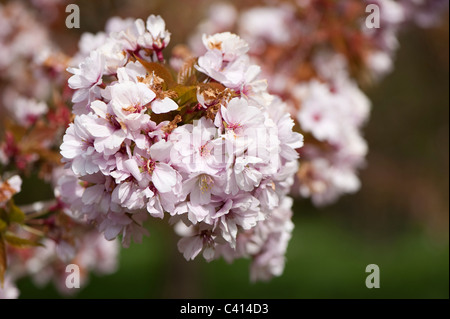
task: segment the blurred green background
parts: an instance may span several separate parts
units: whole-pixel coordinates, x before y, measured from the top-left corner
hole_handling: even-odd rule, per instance
[[[230,265],[222,260],[208,263],[199,258],[193,262],[186,262],[176,248],[177,239],[166,221],[153,220],[148,225],[151,235],[141,244],[134,244],[128,249],[121,249],[120,270],[112,275],[99,277],[91,274],[89,285],[72,297],[83,298],[449,298],[449,57],[448,11],[441,26],[426,30],[411,27],[400,35],[401,47],[397,55],[394,72],[367,92],[373,103],[372,116],[365,130],[370,149],[366,168],[361,172],[362,188],[359,193],[342,198],[337,204],[319,210],[304,201],[296,201],[294,218],[295,228],[288,250],[285,272],[282,276],[266,283],[251,283],[248,274],[249,260],[239,260]],[[105,21],[112,15],[128,16],[145,18],[151,13],[163,15],[172,34],[172,43],[183,41],[206,11],[203,7],[206,1],[195,0],[182,1],[89,1],[77,1],[81,10],[81,30],[68,30],[63,27],[64,20],[53,22],[54,40],[68,53],[74,53],[79,35],[86,31],[95,32],[103,29]],[[35,287],[27,278],[17,282],[23,298],[61,298],[51,284],[43,289]],[[381,289],[369,289],[365,287],[366,266],[373,263],[380,266]]]

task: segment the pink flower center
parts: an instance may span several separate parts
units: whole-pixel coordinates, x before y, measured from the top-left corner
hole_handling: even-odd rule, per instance
[[[203,240],[203,244],[210,247],[214,247],[214,241],[212,237],[212,232],[209,230],[203,230],[199,235],[202,240]]]
[[[241,125],[239,124],[241,123],[231,123],[233,124],[229,124],[228,127],[229,129],[234,130],[238,129]]]
[[[143,107],[141,105],[137,104],[136,105],[130,106],[126,108],[123,108],[123,110],[131,113],[140,113],[142,111]]]
[[[146,169],[149,174],[152,175],[153,172],[155,168],[156,164],[156,162],[151,159],[149,159],[146,164]]]
[[[210,149],[208,146],[208,142],[207,141],[204,145],[200,146],[199,151],[201,157],[204,157],[209,155],[211,150]]]
[[[150,183],[149,188],[154,194],[157,194],[157,190],[155,186],[154,187],[153,183]]]
[[[314,115],[313,113],[313,119],[316,123],[317,122],[321,121],[322,117],[323,116],[319,113],[315,113]]]
[[[201,191],[203,195],[204,193],[209,191],[214,183],[213,179],[208,175],[201,175],[199,179],[199,183],[200,191]]]

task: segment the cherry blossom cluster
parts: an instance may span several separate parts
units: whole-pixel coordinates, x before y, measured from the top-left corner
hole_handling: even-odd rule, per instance
[[[234,8],[228,5],[220,4],[210,12],[217,12],[221,7],[228,8],[224,12],[228,12],[229,18],[222,24],[213,14],[211,18],[219,21],[201,23],[200,28],[205,25],[213,25],[217,28],[237,28],[237,32],[251,44],[250,56],[257,63],[265,67],[263,71],[270,84],[269,88],[272,92],[285,98],[289,110],[296,121],[300,130],[305,136],[305,145],[301,151],[302,162],[296,175],[297,179],[291,193],[311,198],[315,205],[327,204],[336,200],[341,194],[355,192],[361,186],[356,171],[363,165],[367,149],[366,143],[361,136],[360,130],[369,115],[370,102],[349,74],[347,61],[344,56],[333,52],[328,48],[316,49],[312,59],[307,53],[317,44],[313,44],[315,33],[311,29],[313,17],[301,18],[301,14],[315,14],[317,20],[319,12],[314,11],[314,1],[296,8],[289,4],[276,7],[252,7],[238,14]],[[191,44],[196,51],[199,34],[192,36]],[[201,28],[198,33],[204,32]]]
[[[87,284],[89,272],[110,273],[115,270],[119,249],[117,242],[105,240],[94,227],[81,220],[75,218],[59,199],[59,191],[55,189],[54,199],[25,204],[20,200],[16,202],[13,196],[21,191],[22,186],[36,185],[52,188],[57,186],[56,182],[64,172],[60,161],[59,146],[71,115],[66,103],[70,92],[64,88],[65,77],[64,72],[68,58],[61,54],[51,41],[47,29],[40,21],[35,12],[21,2],[15,1],[0,5],[0,137],[0,298],[17,298],[20,293],[15,285],[15,281],[30,275],[37,284],[43,285],[52,280],[57,288],[63,293],[74,293],[65,286],[66,264],[75,263],[80,267],[82,285]]]
[[[194,54],[205,54],[200,44],[204,32],[221,32],[233,30],[250,44],[249,54],[253,62],[263,67],[262,74],[268,80],[270,92],[284,98],[292,117],[297,121],[296,130],[305,136],[305,146],[300,150],[301,162],[291,194],[310,198],[316,206],[335,202],[341,195],[356,192],[360,187],[358,172],[364,166],[368,147],[361,131],[369,116],[371,103],[360,87],[379,80],[392,70],[394,56],[398,46],[397,34],[405,23],[420,14],[420,8],[428,8],[426,17],[437,17],[440,8],[446,6],[445,1],[394,1],[390,0],[344,1],[313,0],[309,1],[283,1],[274,5],[255,6],[253,2],[242,2],[236,7],[228,3],[218,3],[211,6],[208,18],[200,23],[195,33],[190,39],[190,48]],[[366,23],[367,16],[366,7],[370,4],[376,4],[380,11],[380,28],[369,28]]]
[[[204,54],[196,59],[189,59],[181,66],[175,79],[165,63],[162,51],[168,44],[170,36],[161,17],[152,15],[145,21],[113,20],[107,25],[111,32],[84,36],[99,40],[97,48],[83,54],[79,66],[68,69],[73,75],[69,80],[69,85],[74,91],[73,98],[75,118],[66,131],[61,149],[66,168],[71,171],[60,180],[61,196],[78,216],[84,216],[99,227],[109,241],[121,235],[123,245],[128,246],[132,238],[138,242],[147,231],[142,223],[150,217],[163,218],[167,215],[181,237],[178,247],[187,260],[193,259],[202,252],[205,259],[210,260],[220,257],[227,250],[227,258],[247,256],[254,258],[253,277],[264,279],[280,274],[284,264],[284,255],[292,227],[290,209],[292,202],[286,198],[298,167],[296,149],[302,146],[302,136],[292,131],[294,123],[281,100],[267,92],[267,82],[259,78],[260,67],[249,62],[248,44],[236,35],[229,33],[221,33],[203,37]],[[274,244],[272,237],[282,237],[284,241]],[[81,51],[87,51],[82,37]]]
[[[445,0],[415,0],[411,1],[407,0],[399,0],[403,8],[405,13],[405,17],[407,21],[411,21],[417,24],[418,26],[426,28],[438,25],[442,21],[441,16],[445,14],[448,10],[449,2]]]
[[[1,94],[0,105],[3,105],[13,113],[13,117],[22,124],[30,124],[38,116],[46,112],[47,106],[43,100],[48,92],[49,86],[49,79],[43,76],[41,81],[34,81],[35,76],[40,72],[31,67],[39,58],[40,52],[44,52],[51,46],[47,31],[27,9],[19,2],[12,2],[4,5],[0,5],[0,80],[3,84],[0,90]]]
[[[81,276],[80,283],[83,287],[87,283],[89,272],[93,271],[99,274],[106,274],[114,272],[117,267],[118,245],[117,241],[106,241],[96,229],[88,226],[82,221],[71,218],[68,214],[57,213],[60,208],[58,204],[51,202],[39,202],[19,207],[14,204],[13,196],[21,191],[22,183],[21,176],[14,175],[5,180],[0,180],[0,228],[1,238],[0,246],[2,253],[0,260],[2,264],[0,268],[1,281],[0,294],[0,299],[8,299],[17,298],[20,293],[15,285],[15,281],[26,276],[31,276],[36,285],[42,286],[53,280],[56,287],[61,293],[68,294],[75,293],[66,286],[66,266],[74,262],[79,268]],[[46,218],[42,218],[43,214],[51,216]],[[8,266],[5,270],[4,262]],[[45,232],[45,238],[41,237]],[[39,220],[34,217],[41,217]]]
[[[177,43],[169,59],[166,51],[172,37],[162,17],[152,15],[145,20],[114,17],[108,20],[104,32],[83,34],[78,43],[79,51],[69,58],[53,43],[50,28],[59,24],[66,0],[32,0],[28,2],[4,1],[0,5],[0,298],[18,298],[17,280],[29,275],[38,286],[52,282],[62,294],[74,293],[65,286],[66,266],[74,262],[81,269],[81,285],[87,284],[90,271],[105,275],[116,270],[120,239],[125,247],[147,235],[152,218],[166,219],[180,237],[177,247],[188,261],[201,255],[208,261],[222,257],[229,262],[239,258],[249,258],[251,280],[266,280],[282,274],[285,264],[285,254],[293,229],[291,195],[310,198],[315,205],[330,204],[344,194],[356,192],[360,187],[358,172],[363,167],[368,148],[361,131],[369,116],[371,104],[361,88],[380,80],[393,69],[398,34],[406,23],[413,22],[422,27],[433,26],[449,3],[445,0],[325,0],[264,2],[257,6],[255,1],[242,0],[237,7],[224,3],[212,4],[208,18],[201,23],[187,46]],[[14,196],[30,186],[50,189],[48,199],[32,203]],[[381,11],[381,28],[369,29],[365,22],[368,4],[377,4]]]
[[[66,243],[66,246],[57,243],[52,239],[47,238],[41,241],[42,246],[22,248],[9,247],[7,251],[9,262],[8,266],[10,270],[5,279],[5,285],[4,290],[0,289],[0,300],[4,297],[8,299],[18,298],[20,292],[15,286],[14,282],[23,277],[28,276],[37,287],[44,287],[52,282],[57,290],[62,294],[68,296],[76,294],[78,289],[71,289],[66,284],[66,280],[68,275],[67,268],[68,265],[76,265],[80,271],[80,287],[85,287],[89,281],[89,274],[94,273],[98,275],[102,275],[111,274],[117,271],[118,266],[117,262],[119,250],[119,246],[117,241],[107,241],[103,237],[95,228],[87,228],[81,224],[72,224],[70,225],[76,227],[74,231],[76,235],[76,245]]]
[[[60,134],[67,124],[70,114],[63,100],[63,94],[54,94],[54,99],[48,98],[64,79],[61,74],[65,67],[65,60],[50,40],[48,30],[40,22],[34,13],[20,2],[10,2],[0,7],[0,109],[2,129],[4,136],[0,142],[0,164],[6,167],[10,167],[28,173],[35,170],[45,161],[47,162],[45,172],[51,172],[51,167],[60,166],[58,154],[51,151],[60,141]],[[49,103],[54,105],[49,108]],[[43,154],[47,154],[45,160]]]

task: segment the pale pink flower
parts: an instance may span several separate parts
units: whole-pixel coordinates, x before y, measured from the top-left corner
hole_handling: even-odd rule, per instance
[[[22,184],[22,180],[19,175],[15,175],[4,181],[0,181],[0,207],[4,207],[5,203],[11,199],[13,195],[14,195],[19,192],[20,192]]]
[[[140,213],[128,214],[124,214],[110,212],[107,216],[99,225],[99,231],[104,232],[105,238],[108,240],[112,240],[116,238],[119,234],[123,234],[122,241],[122,245],[127,248],[131,242],[131,238],[135,242],[141,242],[143,235],[149,235],[148,231],[142,226],[144,221],[148,218],[148,214],[144,212]]]
[[[162,49],[166,47],[169,43],[171,34],[166,29],[165,21],[163,20],[161,16],[150,15],[147,19],[146,25],[147,29],[151,36],[153,41],[153,49]]]
[[[148,154],[140,153],[136,158],[132,158],[124,162],[124,165],[138,182],[139,182],[141,186],[146,187],[151,182],[159,192],[166,193],[174,189],[178,179],[177,172],[168,163],[170,159],[170,150],[172,146],[172,143],[161,140],[150,147]]]
[[[325,159],[318,158],[309,164],[308,174],[309,176],[308,180],[300,184],[300,192],[303,197],[310,197],[315,205],[320,206],[326,205],[334,202],[339,197],[344,194],[353,193],[359,190],[360,186],[360,182],[356,174],[355,168],[351,166],[337,165],[330,162]]]
[[[97,121],[98,125],[88,127],[88,131],[95,137],[94,145],[95,149],[98,153],[102,153],[106,155],[110,155],[114,154],[119,150],[127,135],[127,131],[114,115],[112,108],[101,101],[97,100],[92,102],[90,107],[99,118]]]
[[[204,258],[208,261],[212,260],[214,256],[214,240],[216,236],[212,230],[207,225],[201,224],[197,226],[193,227],[188,227],[181,222],[176,225],[176,232],[180,235],[184,237],[179,240],[178,245],[178,250],[182,253],[186,260],[193,260],[203,249],[203,254]]]
[[[293,12],[293,8],[285,7],[254,7],[242,13],[239,18],[239,27],[240,33],[251,45],[252,51],[257,52],[265,48],[265,42],[281,46],[290,44],[289,43],[295,36],[295,18]]]
[[[0,286],[0,299],[17,299],[19,296],[20,292],[13,281],[8,275],[4,280],[3,286]]]
[[[306,84],[300,85],[295,89],[296,97],[302,102],[302,107],[298,113],[297,118],[305,131],[310,131],[318,140],[338,143],[349,130],[356,130],[360,128],[367,118],[370,110],[370,102],[355,84],[339,81],[333,88],[327,84],[313,81]]]
[[[144,35],[146,31],[145,28],[145,22],[141,19],[137,19],[131,25],[125,24],[127,28],[123,29],[116,33],[113,33],[112,36],[118,40],[123,48],[127,51],[134,52],[138,50],[139,46],[138,42],[140,37]]]
[[[247,42],[243,40],[238,36],[229,32],[222,33],[218,33],[210,36],[204,34],[202,39],[205,47],[209,50],[217,50],[221,52],[223,60],[227,62],[231,62],[235,60],[239,57],[247,53],[249,49]]]
[[[76,110],[82,113],[87,113],[90,102],[96,99],[100,94],[99,84],[102,84],[102,78],[104,70],[104,58],[98,51],[92,51],[89,57],[88,57],[82,62],[80,64],[78,68],[68,68],[67,71],[73,74],[68,81],[69,87],[76,90],[72,98],[74,104],[83,106],[87,109],[80,108]]]
[[[79,54],[84,58],[90,55],[90,52],[96,50],[100,47],[105,43],[107,39],[107,35],[103,32],[100,32],[96,34],[88,33],[90,32],[86,32],[81,35],[78,45],[79,49]]]
[[[29,99],[22,96],[16,96],[13,104],[8,104],[7,106],[8,110],[12,113],[15,120],[21,125],[25,127],[28,127],[35,123],[37,119],[48,111],[48,105],[44,102],[38,102],[33,99]]]
[[[221,194],[223,191],[222,187],[223,181],[219,176],[210,175],[202,173],[199,173],[193,176],[192,176],[183,182],[183,193],[186,195],[190,194],[190,202],[193,206],[202,205],[208,205],[211,201],[211,196],[214,194]]]
[[[149,116],[145,113],[147,109],[147,105],[155,98],[156,94],[143,83],[136,83],[129,81],[117,83],[111,87],[111,106],[119,122],[124,124],[128,128],[133,131],[139,130],[139,129],[145,122],[149,120]]]
[[[161,100],[162,99],[155,99],[151,104],[151,109],[153,113],[157,114],[166,113],[172,111],[177,110],[179,106],[177,105],[175,101],[168,97],[166,97]]]
[[[98,118],[91,113],[87,115],[83,114],[76,117],[73,123],[69,125],[64,136],[62,144],[60,148],[63,156],[63,161],[68,163],[67,165],[72,168],[73,172],[77,175],[83,175],[96,173],[99,169],[99,167],[95,161],[101,157],[95,150],[94,143],[95,137],[89,132],[92,131],[92,127],[98,127],[98,131],[107,131],[107,128],[98,123]]]
[[[170,136],[170,140],[173,144],[173,149],[171,152],[171,160],[176,165],[179,170],[188,174],[193,173],[204,173],[214,175],[224,167],[221,156],[222,154],[221,139],[218,139],[219,132],[210,119],[202,118],[192,124],[177,127]]]
[[[221,230],[221,235],[229,244],[233,249],[236,245],[236,237],[238,233],[238,226],[245,230],[248,230],[255,226],[259,221],[264,220],[264,217],[258,206],[259,206],[259,201],[254,197],[248,194],[241,194],[232,199],[228,199],[220,209],[211,216],[215,223]]]
[[[261,112],[257,107],[248,104],[248,100],[241,98],[234,98],[228,103],[226,108],[222,106],[221,110],[221,114],[222,118],[227,124],[226,129],[231,130],[238,135],[239,133],[244,131],[249,128],[255,127],[262,124],[264,120],[263,114]]]
[[[109,18],[105,26],[105,31],[107,35],[111,35],[112,33],[116,33],[125,30],[129,27],[133,25],[134,21],[134,19],[130,18],[123,18],[116,16]]]
[[[268,107],[268,111],[273,121],[276,123],[278,132],[278,137],[280,141],[280,156],[284,158],[285,160],[290,161],[296,160],[299,156],[296,150],[304,146],[303,136],[298,133],[293,131],[294,122],[289,113],[287,113],[287,105],[277,98],[276,97]]]

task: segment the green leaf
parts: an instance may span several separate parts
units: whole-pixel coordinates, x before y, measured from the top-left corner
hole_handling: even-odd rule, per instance
[[[181,106],[182,106],[189,103],[197,103],[197,94],[196,96],[197,90],[197,86],[186,86],[178,85],[172,89],[173,91],[177,93],[178,98],[176,100],[177,104]]]
[[[42,244],[37,241],[35,241],[23,238],[18,237],[13,234],[9,233],[7,233],[3,235],[7,243],[15,247],[20,248],[34,247],[39,246],[43,246]]]
[[[0,232],[4,231],[8,226],[8,225],[4,220],[0,219]]]
[[[5,242],[3,238],[2,234],[0,234],[0,286],[3,288],[5,274],[7,266],[7,260],[6,251]]]
[[[25,213],[17,206],[13,203],[11,203],[9,209],[9,221],[10,223],[14,222],[16,223],[23,224],[25,220]]]

